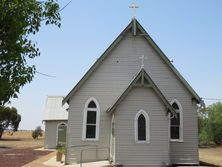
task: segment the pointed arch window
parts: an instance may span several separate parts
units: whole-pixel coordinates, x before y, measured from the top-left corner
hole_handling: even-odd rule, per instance
[[[99,104],[95,98],[91,97],[90,100],[89,98],[85,104],[83,122],[83,132],[82,139],[85,140],[98,140],[99,136],[99,127],[100,115],[100,111]]]
[[[171,103],[171,104],[174,109],[176,113],[174,116],[171,112],[170,123],[170,137],[171,141],[182,141],[183,139],[183,116],[182,109],[181,105],[178,100],[173,100]]]
[[[148,114],[143,110],[141,110],[136,114],[134,122],[135,126],[135,142],[138,143],[149,143],[150,141],[150,120]]]

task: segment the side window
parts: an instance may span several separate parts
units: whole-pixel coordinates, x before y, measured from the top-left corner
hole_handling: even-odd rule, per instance
[[[66,142],[66,133],[67,127],[66,123],[62,122],[58,124],[57,127],[57,145],[60,145],[65,146]]]
[[[95,98],[91,98],[86,102],[84,110],[83,127],[83,134],[82,139],[85,140],[98,140],[99,134],[99,130],[100,112],[99,105],[96,99]]]
[[[135,142],[138,143],[149,143],[150,141],[150,120],[148,114],[143,110],[141,110],[136,114],[134,122],[135,126]]]
[[[171,140],[182,140],[183,129],[182,114],[182,108],[180,104],[177,100],[173,100],[171,103],[172,106],[175,110],[176,114],[174,116],[171,112],[170,128],[170,136]]]

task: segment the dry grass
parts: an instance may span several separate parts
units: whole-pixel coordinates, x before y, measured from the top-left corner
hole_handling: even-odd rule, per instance
[[[200,161],[207,162],[205,163],[211,164],[213,165],[222,167],[222,146],[217,146],[217,147],[201,148],[199,149],[199,153]]]
[[[30,131],[17,131],[19,132],[14,132],[13,135],[10,135],[10,133],[6,132],[3,134],[1,141],[0,139],[0,148],[24,148],[39,147],[43,147],[44,143],[44,136],[39,138],[39,139],[34,140],[32,137],[32,132]]]
[[[36,140],[33,139],[31,135],[32,132],[30,131],[17,131],[19,132],[14,132],[13,135],[8,134],[10,133],[5,132],[3,135],[1,140],[0,141],[0,148],[26,148],[39,147],[43,147],[44,143],[44,136]],[[212,164],[216,166],[220,166],[222,167],[222,146],[217,146],[219,147],[200,148],[199,151],[200,160],[207,163]]]

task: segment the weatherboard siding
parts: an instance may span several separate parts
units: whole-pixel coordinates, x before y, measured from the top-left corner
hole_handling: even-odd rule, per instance
[[[80,160],[80,156],[81,150],[86,149],[90,149],[88,150],[83,152],[83,160],[84,162],[89,161],[93,161],[103,159],[107,159],[107,158],[109,154],[108,150],[109,146],[109,139],[110,121],[110,117],[106,114],[105,109],[102,104],[103,100],[94,95],[91,96],[82,94],[81,97],[83,98],[76,98],[81,96],[77,96],[73,97],[77,99],[72,99],[70,103],[69,113],[68,128],[68,138],[69,136],[68,145],[68,156],[67,161],[70,165],[70,163],[79,162]],[[83,141],[82,139],[83,123],[83,114],[84,108],[86,101],[91,97],[95,97],[100,105],[100,127],[99,140],[97,141]],[[100,148],[104,148],[103,150],[99,149],[98,154],[96,158],[96,152],[95,145],[96,145]],[[84,147],[78,147],[81,145],[91,145],[91,148],[90,146]],[[77,159],[73,159],[74,156]],[[79,92],[76,93],[79,94]]]
[[[101,147],[109,147],[110,137],[110,116],[105,111],[110,107],[126,88],[139,71],[141,64],[141,54],[146,56],[144,68],[167,99],[169,102],[175,98],[180,101],[183,108],[184,124],[184,143],[174,143],[170,142],[170,150],[174,152],[171,155],[171,159],[175,162],[179,162],[180,157],[191,158],[190,162],[197,162],[198,158],[197,147],[198,143],[197,130],[197,117],[195,104],[192,104],[191,99],[191,95],[182,83],[167,65],[142,36],[132,36],[126,35],[119,43],[100,64],[98,68],[96,68],[92,74],[70,99],[69,107],[68,146],[75,145],[97,145]],[[97,99],[100,105],[101,114],[99,140],[97,141],[82,141],[82,130],[83,112],[85,103],[91,96]],[[67,160],[71,163],[71,154],[68,154]],[[69,148],[68,153],[73,152]],[[89,155],[89,159],[93,159],[93,154],[91,158]]]
[[[67,120],[62,121],[60,120],[56,121],[56,120],[54,121],[45,121],[45,133],[44,148],[48,149],[52,149],[56,148],[57,142],[56,144],[57,140],[57,126],[58,124],[64,122],[62,123],[67,123]]]
[[[198,164],[199,163],[198,154],[198,137],[197,118],[197,112],[195,112],[197,109],[195,105],[191,106],[187,105],[183,105],[183,113],[184,111],[183,118],[184,125],[183,136],[183,142],[170,142],[170,146],[171,158],[172,163],[194,163]]]
[[[169,153],[169,149],[168,124],[168,118],[165,106],[159,97],[152,88],[136,87],[138,88],[133,88],[123,100],[121,104],[116,108],[115,113],[115,128],[114,132],[116,140],[116,163],[123,164],[123,166],[128,166],[126,165],[135,166],[141,165],[148,166],[162,166],[165,161],[166,165],[170,160]],[[136,115],[141,109],[145,111],[149,116],[150,120],[150,143],[135,143],[134,130],[134,119]]]

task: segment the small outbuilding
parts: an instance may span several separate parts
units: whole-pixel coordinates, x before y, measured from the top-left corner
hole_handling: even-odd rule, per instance
[[[62,106],[62,104],[63,96],[48,96],[47,98],[45,107],[43,120],[45,124],[45,140],[44,147],[48,149],[49,148],[56,148],[57,145],[65,145],[66,141],[66,132],[67,126],[68,112],[67,114],[68,105],[66,104]]]

